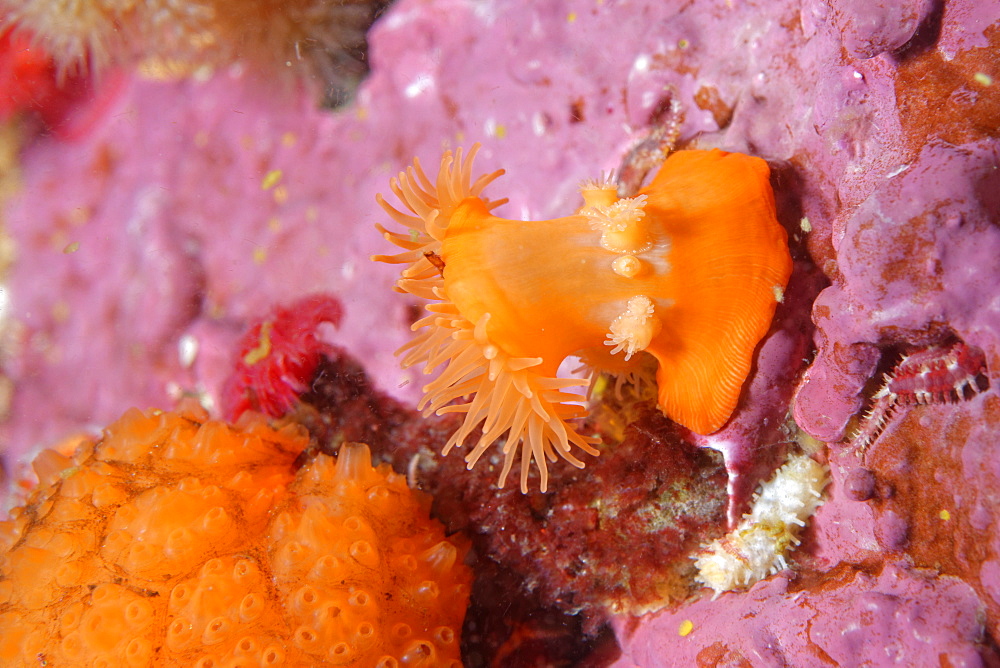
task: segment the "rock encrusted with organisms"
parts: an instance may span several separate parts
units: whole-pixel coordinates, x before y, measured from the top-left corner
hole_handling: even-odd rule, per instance
[[[1000,545],[997,513],[1000,340],[997,301],[1000,206],[996,149],[1000,128],[1000,2],[810,0],[767,3],[656,2],[589,4],[398,0],[372,30],[372,72],[352,106],[336,114],[316,112],[311,94],[276,94],[273,81],[248,68],[227,68],[210,77],[170,82],[129,77],[99,120],[74,143],[43,135],[20,151],[24,188],[3,210],[3,226],[18,248],[6,285],[3,384],[14,389],[0,433],[5,466],[87,424],[108,424],[128,404],[163,405],[176,389],[216,396],[230,359],[217,374],[213,350],[228,351],[247,323],[271,306],[316,289],[341,297],[345,316],[336,341],[364,363],[376,386],[415,402],[416,374],[399,370],[391,354],[411,333],[412,300],[388,293],[397,273],[362,258],[381,249],[370,229],[373,196],[392,172],[415,156],[432,165],[444,150],[484,135],[484,171],[505,167],[518,185],[501,215],[540,220],[573,208],[578,182],[617,165],[667,91],[686,108],[678,145],[749,152],[768,157],[778,198],[792,205],[778,220],[801,241],[832,284],[813,311],[819,328],[815,346],[787,359],[816,358],[795,409],[801,427],[824,442],[840,440],[896,352],[959,339],[985,352],[992,389],[960,404],[921,406],[897,416],[869,451],[868,472],[858,471],[855,454],[829,450],[834,489],[811,523],[809,549],[794,553],[795,568],[762,581],[746,592],[700,601],[616,624],[626,666],[787,664],[896,665],[947,661],[954,665],[992,665],[1000,623]],[[764,404],[785,398],[783,392],[744,394],[739,462],[760,462],[762,448],[785,439]],[[466,479],[463,463],[410,448],[393,457],[398,471],[414,456],[414,479],[426,485],[434,469],[440,498]],[[426,431],[406,422],[435,451],[447,440],[442,420]],[[178,340],[200,346],[192,364],[178,361]],[[794,301],[803,284],[793,276],[783,304]],[[537,614],[520,628],[541,638]],[[466,498],[493,492],[479,479]],[[530,534],[539,543],[546,527],[533,523]],[[677,627],[687,619],[694,630],[680,638]],[[267,190],[264,181],[280,170],[281,181]],[[756,468],[743,477],[752,495]],[[515,613],[499,606],[497,624]],[[935,569],[912,571],[905,562]]]
[[[345,444],[338,459],[319,454],[296,473],[292,464],[309,441],[300,427],[273,428],[250,412],[235,426],[207,420],[200,412],[170,413],[132,410],[106,430],[101,441],[84,443],[71,459],[47,450],[34,463],[41,482],[24,507],[16,508],[0,529],[0,660],[4,666],[71,665],[319,666],[324,665],[459,667],[459,637],[470,588],[471,572],[462,562],[466,549],[445,538],[442,528],[428,516],[428,501],[385,466],[372,467],[367,445]]]
[[[845,565],[810,582],[807,588],[781,574],[762,582],[743,595],[711,600],[705,598],[661,615],[648,617],[637,627],[624,617],[618,621],[620,633],[630,639],[614,668],[642,666],[756,667],[761,666],[996,666],[997,657],[988,640],[984,642],[983,604],[966,582],[928,570],[916,569],[904,562],[889,562],[870,572]]]
[[[977,593],[985,608],[985,624],[992,638],[1000,634],[1000,538],[993,529],[1000,521],[1000,508],[995,501],[1000,484],[1000,445],[996,436],[1000,431],[1000,398],[993,389],[960,403],[918,406],[891,419],[881,437],[871,445],[864,460],[874,480],[873,492],[863,505],[876,541],[883,550],[904,553],[911,564],[963,579]]]
[[[620,442],[608,434],[607,451],[586,471],[566,468],[553,475],[553,491],[546,494],[505,490],[494,492],[495,499],[480,501],[491,472],[473,472],[462,477],[478,479],[474,484],[463,484],[459,503],[470,514],[469,530],[476,544],[496,562],[524,576],[524,588],[536,593],[547,606],[582,615],[584,633],[593,635],[608,616],[615,614],[643,615],[686,599],[694,572],[692,558],[703,542],[724,533],[727,495],[726,476],[721,455],[711,449],[695,447],[684,440],[681,431],[648,402],[635,409],[636,419],[627,427]],[[454,516],[442,502],[439,509]]]
[[[898,0],[891,2],[867,2],[863,0],[833,0],[825,10],[830,12],[834,24],[840,33],[840,40],[846,50],[854,57],[865,59],[874,57],[882,53],[902,50],[922,25],[937,11],[934,0]]]
[[[839,441],[848,433],[848,423],[862,408],[866,384],[876,376],[880,359],[893,351],[905,350],[907,354],[936,346],[951,346],[956,339],[971,349],[981,351],[987,369],[1000,369],[1000,318],[996,305],[996,286],[1000,280],[995,259],[1000,250],[1000,231],[995,222],[1000,212],[1000,174],[996,169],[1000,156],[996,140],[988,139],[958,147],[942,142],[929,144],[896,176],[884,179],[868,198],[852,209],[835,232],[838,236],[837,280],[820,294],[812,309],[818,330],[816,358],[799,387],[794,406],[796,422],[806,431],[824,441]]]
[[[706,553],[697,559],[697,580],[715,591],[715,597],[723,592],[751,585],[788,567],[785,554],[799,544],[798,534],[821,503],[823,490],[829,479],[827,469],[807,455],[795,454],[761,487],[754,499],[750,512],[745,516],[737,529],[707,546]]]

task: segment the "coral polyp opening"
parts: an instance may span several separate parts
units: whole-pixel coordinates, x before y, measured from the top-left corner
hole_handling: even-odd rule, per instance
[[[731,416],[751,366],[754,349],[769,328],[779,295],[792,272],[786,232],[777,222],[767,163],[756,157],[720,151],[680,151],[669,156],[651,182],[632,198],[619,198],[612,188],[589,182],[582,187],[583,207],[573,215],[544,222],[500,219],[491,212],[506,200],[487,200],[482,193],[503,171],[472,178],[476,145],[467,155],[445,152],[436,180],[428,178],[418,160],[389,184],[404,207],[398,210],[379,196],[379,204],[405,231],[379,230],[404,252],[373,259],[405,265],[396,289],[427,300],[428,315],[414,324],[415,338],[400,350],[403,366],[422,365],[426,374],[444,365],[442,373],[425,387],[420,407],[427,413],[465,413],[465,422],[446,443],[444,453],[461,444],[480,426],[482,434],[466,457],[470,468],[504,435],[501,486],[520,455],[521,490],[527,491],[531,462],[539,468],[541,490],[548,488],[547,464],[560,458],[582,468],[581,452],[596,455],[596,439],[579,433],[571,422],[586,413],[573,389],[590,381],[556,376],[563,359],[577,354],[592,367],[631,378],[651,355],[657,363],[658,406],[672,419],[699,434],[717,431]]]

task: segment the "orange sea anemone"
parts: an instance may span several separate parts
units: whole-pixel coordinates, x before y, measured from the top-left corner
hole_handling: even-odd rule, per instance
[[[559,456],[582,468],[573,448],[596,455],[595,439],[580,434],[568,421],[585,414],[578,395],[565,390],[588,382],[557,377],[557,369],[567,356],[578,355],[589,367],[628,377],[638,372],[648,355],[657,361],[658,404],[668,417],[700,434],[719,430],[735,408],[757,344],[766,333],[792,270],[786,232],[777,221],[768,165],[759,158],[716,150],[679,151],[669,156],[651,182],[634,197],[619,199],[611,182],[589,182],[580,187],[584,205],[575,215],[548,221],[518,221],[499,218],[490,212],[506,200],[490,201],[480,195],[503,170],[472,179],[472,166],[478,145],[468,155],[445,153],[436,181],[429,179],[417,161],[389,185],[406,209],[402,211],[377,198],[382,207],[407,232],[379,231],[405,252],[373,259],[406,265],[396,288],[429,301],[429,314],[412,326],[421,332],[404,348],[403,365],[423,364],[426,373],[445,363],[442,374],[424,388],[423,411],[466,413],[465,422],[444,446],[445,453],[465,440],[480,423],[483,434],[466,458],[470,469],[491,445],[507,433],[499,485],[503,485],[521,446],[521,489],[527,491],[530,461],[539,467],[541,490],[547,487],[547,463]],[[466,404],[452,402],[474,394]]]
[[[445,537],[443,528],[429,517],[429,501],[386,466],[372,467],[367,445],[344,444],[337,459],[319,454],[296,472],[293,464],[309,441],[301,427],[270,428],[258,415],[247,412],[235,426],[209,420],[203,412],[166,413],[131,411],[106,430],[101,441],[84,443],[71,458],[47,450],[34,462],[41,481],[27,503],[0,524],[0,663],[4,666],[295,666],[460,667],[459,639],[472,576],[463,559],[467,546]]]

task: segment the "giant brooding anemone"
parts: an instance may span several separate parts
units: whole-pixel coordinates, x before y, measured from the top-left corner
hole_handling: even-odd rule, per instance
[[[406,210],[396,209],[379,196],[378,202],[405,231],[379,230],[404,252],[373,259],[405,265],[396,289],[427,300],[427,315],[412,326],[420,333],[402,349],[404,366],[423,364],[426,374],[446,363],[443,372],[424,388],[423,411],[466,413],[465,421],[445,445],[444,452],[464,442],[480,424],[483,433],[466,457],[470,469],[506,432],[501,486],[521,452],[521,491],[527,491],[531,461],[539,467],[541,490],[547,489],[547,464],[560,457],[581,468],[577,450],[596,455],[596,439],[579,433],[570,421],[585,414],[580,395],[569,390],[590,381],[556,376],[560,364],[569,356],[578,356],[592,369],[631,379],[655,359],[659,406],[668,417],[697,433],[708,434],[721,428],[735,409],[758,342],[766,334],[792,269],[785,231],[777,221],[768,165],[759,158],[716,150],[689,150],[672,153],[649,184],[632,197],[620,198],[610,181],[587,182],[580,188],[584,206],[573,215],[544,222],[500,219],[491,212],[507,200],[488,200],[481,193],[503,170],[472,179],[476,145],[464,158],[461,150],[445,153],[436,180],[428,179],[418,160],[389,185]]]

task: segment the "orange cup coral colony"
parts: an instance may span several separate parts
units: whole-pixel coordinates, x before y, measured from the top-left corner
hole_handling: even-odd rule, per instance
[[[445,454],[482,424],[482,435],[466,458],[470,468],[507,432],[500,486],[504,482],[521,447],[521,489],[527,492],[530,461],[539,466],[541,490],[547,487],[547,462],[559,456],[582,468],[573,447],[596,456],[596,439],[579,434],[569,421],[585,414],[580,395],[566,390],[590,382],[556,376],[563,359],[574,354],[592,369],[634,379],[650,357],[657,363],[658,404],[667,416],[696,433],[710,433],[722,427],[735,408],[758,342],[766,334],[792,269],[785,231],[777,222],[767,163],[758,158],[719,150],[674,152],[637,196],[620,198],[610,180],[581,185],[583,206],[573,215],[545,222],[499,219],[490,212],[506,200],[484,200],[482,192],[503,170],[472,179],[475,146],[464,159],[461,150],[444,154],[436,181],[428,178],[417,161],[389,185],[406,209],[396,209],[379,196],[378,201],[392,219],[409,229],[403,233],[377,228],[404,252],[373,259],[405,265],[396,289],[427,300],[429,314],[412,326],[421,332],[404,348],[403,365],[423,364],[426,373],[447,362],[444,371],[424,388],[423,411],[466,413],[465,422],[446,444]],[[465,404],[452,402],[474,394]]]
[[[337,460],[319,454],[296,473],[293,464],[309,440],[300,427],[271,428],[256,414],[248,413],[234,426],[207,420],[205,413],[143,413],[134,409],[105,431],[103,440],[83,444],[70,459],[48,450],[34,462],[41,481],[25,506],[14,510],[9,521],[0,523],[0,665],[7,666],[297,666],[460,667],[459,637],[470,589],[471,571],[462,563],[467,546],[454,544],[429,516],[429,498],[411,492],[402,476],[371,464],[367,445],[343,445]]]

